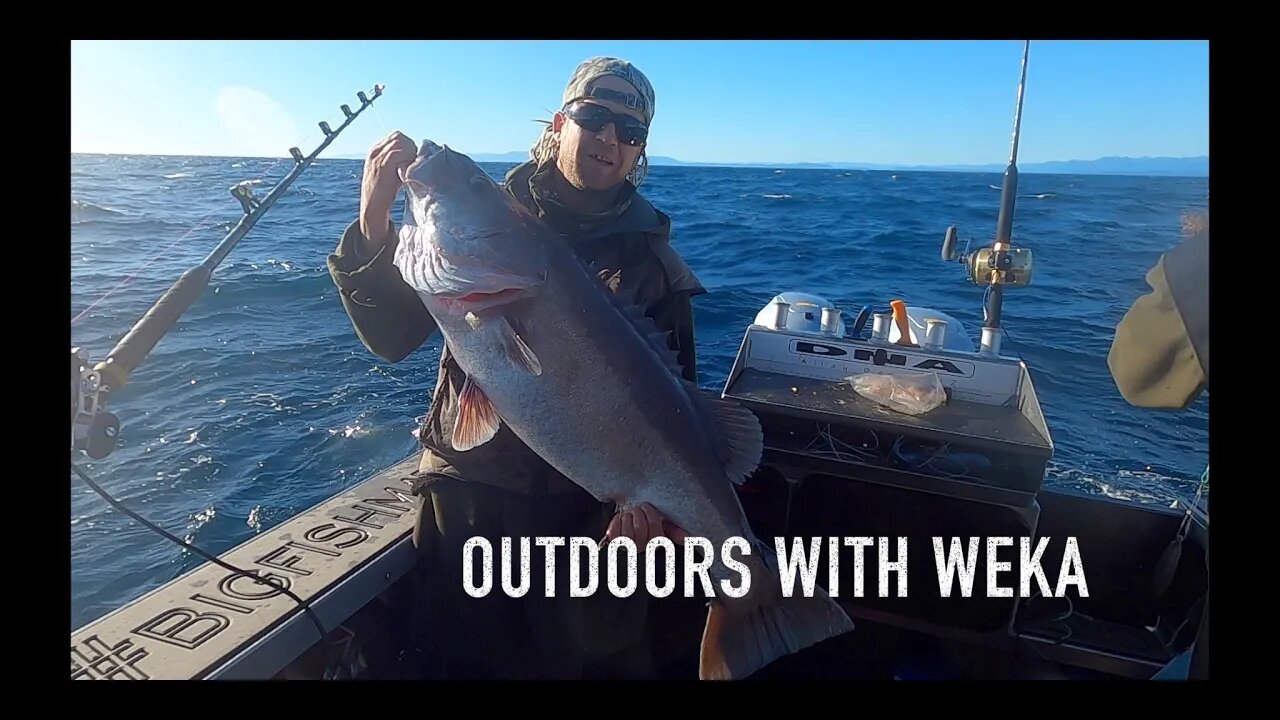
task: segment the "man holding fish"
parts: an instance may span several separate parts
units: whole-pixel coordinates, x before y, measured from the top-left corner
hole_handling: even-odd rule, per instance
[[[531,160],[510,171],[499,189],[470,159],[424,138],[420,147],[398,131],[373,147],[366,162],[359,219],[348,228],[328,264],[358,335],[369,351],[396,363],[439,331],[444,337],[436,391],[419,436],[424,446],[417,544],[423,556],[423,587],[444,596],[426,612],[441,613],[448,677],[653,677],[693,650],[703,678],[739,678],[778,658],[848,630],[852,623],[825,594],[781,598],[772,548],[752,536],[734,490],[760,461],[760,425],[750,412],[698,388],[691,298],[706,291],[669,243],[670,220],[637,192],[647,166],[644,154],[656,97],[647,77],[625,60],[592,57],[578,67],[565,90],[562,104],[533,147]],[[546,597],[542,572],[530,572],[531,588],[517,599],[500,592],[469,598],[461,585],[463,546],[476,535],[498,548],[502,537],[631,538],[643,568],[645,544],[659,535],[679,542],[688,534],[708,538],[717,549],[730,537],[746,538],[753,587],[744,597],[711,599],[678,591],[663,599],[639,591],[623,599],[604,591],[585,598],[569,598],[566,572],[552,597]],[[405,224],[397,233],[389,210],[402,186],[408,193]],[[729,576],[718,557],[710,570],[716,581]],[[568,564],[567,542],[556,559]]]

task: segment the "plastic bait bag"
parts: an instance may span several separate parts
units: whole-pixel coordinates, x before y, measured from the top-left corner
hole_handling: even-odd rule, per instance
[[[847,378],[859,395],[896,411],[912,415],[922,415],[944,404],[947,399],[945,389],[936,373],[894,374],[864,373]]]

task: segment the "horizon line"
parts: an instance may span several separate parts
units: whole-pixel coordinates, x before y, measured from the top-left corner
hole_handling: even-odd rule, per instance
[[[195,153],[141,152],[115,151],[111,152],[98,151],[72,150],[71,155],[96,155],[162,157],[205,157],[228,158],[273,159],[292,157],[286,152],[279,155],[234,154],[214,153]],[[692,164],[780,164],[787,165],[810,164],[853,164],[886,165],[893,164],[857,160],[787,161],[768,161],[684,160],[670,155],[656,155],[652,157]],[[1036,161],[1019,161],[1019,164],[1042,164],[1050,162],[1092,162],[1109,159],[1153,159],[1194,160],[1210,158],[1208,154],[1193,155],[1108,155],[1089,158],[1077,158]],[[471,156],[481,155],[488,156],[528,154],[522,149],[501,152],[489,151],[464,152],[460,154]],[[985,163],[915,163],[920,166],[952,166],[1002,164],[997,162]],[[362,155],[347,153],[328,156],[328,159],[363,159]],[[323,154],[316,159],[325,158]]]
[[[652,157],[686,165],[717,166],[817,166],[854,165],[874,166],[878,169],[981,168],[996,166],[1006,167],[1008,163],[912,163],[874,162],[850,160],[800,161],[733,161],[715,160],[711,161],[685,160],[672,156],[656,155]],[[151,157],[251,159],[293,159],[287,152],[277,155],[206,153],[132,152],[73,151],[70,155],[127,156]],[[1207,154],[1195,155],[1109,155],[1090,158],[1076,158],[1018,162],[1017,167],[1063,163],[1093,163],[1109,160],[1138,160],[1207,161],[1211,157]],[[470,157],[527,155],[527,151],[514,150],[502,152],[482,151],[462,153]],[[362,161],[365,157],[356,154],[347,153],[328,156],[320,155],[315,159]],[[514,160],[485,161],[476,162],[525,162]]]

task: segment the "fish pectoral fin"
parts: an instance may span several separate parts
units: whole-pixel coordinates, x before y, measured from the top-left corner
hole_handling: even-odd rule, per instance
[[[747,476],[756,470],[761,460],[763,449],[763,433],[760,422],[753,412],[735,401],[723,398],[718,393],[694,386],[686,382],[686,387],[699,400],[707,415],[705,422],[713,427],[713,436],[719,440],[716,447],[727,476],[736,484],[743,484]]]
[[[508,318],[501,319],[503,347],[508,358],[513,362],[536,376],[540,376],[542,372],[541,364],[535,353],[519,335]]]
[[[493,438],[497,431],[501,422],[498,413],[480,387],[468,375],[459,396],[459,405],[451,440],[452,446],[459,451],[466,451],[479,446]]]

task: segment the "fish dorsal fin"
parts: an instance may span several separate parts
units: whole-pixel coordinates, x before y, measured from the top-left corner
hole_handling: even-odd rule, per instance
[[[588,272],[602,284],[606,294],[620,313],[629,319],[639,334],[647,340],[650,347],[663,361],[667,368],[678,377],[683,377],[683,368],[679,365],[679,352],[670,348],[669,340],[670,333],[661,329],[654,320],[647,315],[644,307],[637,299],[638,291],[633,283],[628,282],[629,274],[617,269],[603,268],[594,263],[587,265]]]
[[[699,387],[687,381],[681,382],[704,414],[704,421],[708,425],[715,447],[729,479],[736,484],[742,484],[748,476],[756,470],[761,460],[763,451],[763,432],[759,420],[752,411],[733,400],[722,398],[719,393]]]
[[[670,332],[662,330],[653,319],[647,316],[643,307],[636,305],[621,307],[622,312],[631,320],[633,325],[640,334],[647,340],[650,347],[663,361],[666,366],[674,375],[683,380],[683,369],[680,364],[678,351],[670,348],[669,342]]]
[[[701,415],[714,448],[728,478],[736,484],[741,484],[759,466],[763,449],[763,434],[759,420],[750,410],[732,400],[725,399],[715,392],[703,389],[684,378],[677,351],[670,349],[668,340],[670,333],[661,329],[654,320],[647,316],[644,308],[636,299],[637,294],[633,285],[627,282],[628,274],[612,269],[603,269],[593,264],[587,266],[589,273],[601,283],[605,292],[620,312],[631,321],[636,330],[675,376],[689,395],[694,406]]]

